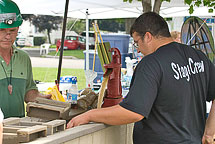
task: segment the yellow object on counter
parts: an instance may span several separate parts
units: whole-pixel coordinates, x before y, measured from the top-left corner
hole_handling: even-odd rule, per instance
[[[52,94],[52,95],[51,99],[54,100],[58,101],[65,102],[65,100],[61,94],[58,90],[57,86],[56,85],[53,87],[49,87],[45,92],[45,94]]]

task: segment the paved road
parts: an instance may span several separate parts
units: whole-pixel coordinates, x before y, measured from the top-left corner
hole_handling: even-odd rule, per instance
[[[40,57],[40,49],[38,48],[20,48],[25,51],[29,54],[30,57]],[[52,51],[52,49],[49,50]]]
[[[26,51],[29,55],[31,59],[32,65],[32,67],[43,67],[52,68],[50,67],[58,68],[59,63],[59,59],[58,58],[50,57],[52,58],[48,57],[50,58],[44,58],[40,57],[39,50],[39,48],[22,48],[22,50]],[[80,69],[84,69],[84,59],[79,59],[67,58],[63,58],[62,63],[62,68],[69,68]],[[52,49],[50,50],[54,50],[56,49]]]

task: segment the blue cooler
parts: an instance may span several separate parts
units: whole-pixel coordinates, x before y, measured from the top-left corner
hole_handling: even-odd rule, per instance
[[[121,54],[121,58],[122,68],[126,68],[125,57],[129,57],[132,58],[132,53],[128,53],[129,43],[130,36],[126,34],[102,34],[101,37],[102,35],[103,42],[109,42],[112,49],[113,48],[117,48],[119,49]],[[94,83],[95,83],[103,77],[103,72],[99,58],[97,52],[96,54],[95,61],[95,65],[94,69],[96,73],[97,71],[97,76],[94,81]],[[92,70],[93,68],[93,64],[94,52],[96,51],[92,50],[89,50],[89,69]],[[84,51],[85,59],[85,71],[86,69],[86,51]]]
[[[129,43],[130,36],[126,34],[103,34],[101,35],[104,42],[109,42],[112,49],[113,48],[117,48],[119,49],[121,54],[126,53],[128,53]]]

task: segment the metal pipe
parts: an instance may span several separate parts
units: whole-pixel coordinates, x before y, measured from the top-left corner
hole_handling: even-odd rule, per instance
[[[88,15],[88,9],[86,9],[86,61],[85,59],[86,63],[86,70],[89,70],[89,21],[88,17],[89,13]]]
[[[61,42],[60,55],[59,60],[58,71],[56,85],[58,86],[58,90],[59,88],[60,79],[61,73],[62,61],[64,46],[65,33],[66,29],[67,17],[69,2],[69,0],[66,0],[64,15],[63,26],[62,33]]]

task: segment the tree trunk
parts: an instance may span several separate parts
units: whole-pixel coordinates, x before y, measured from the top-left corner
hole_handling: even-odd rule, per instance
[[[50,31],[51,30],[47,30],[48,39],[48,43],[51,44]]]
[[[130,18],[128,19],[129,18],[125,19],[125,26],[126,34],[130,34],[130,29],[136,18]]]
[[[143,12],[148,12],[152,11],[152,5],[151,0],[142,0]],[[125,24],[126,34],[129,34],[130,32],[130,28],[133,23],[134,23],[135,19],[135,18],[133,19],[127,19],[125,20]],[[161,5],[162,1],[161,3],[161,0],[154,0],[153,12],[159,13]]]
[[[152,11],[152,7],[151,0],[142,0],[143,12],[148,12]]]
[[[162,1],[161,3],[161,0],[155,0],[154,4],[153,11],[154,12],[159,14],[160,9]]]

